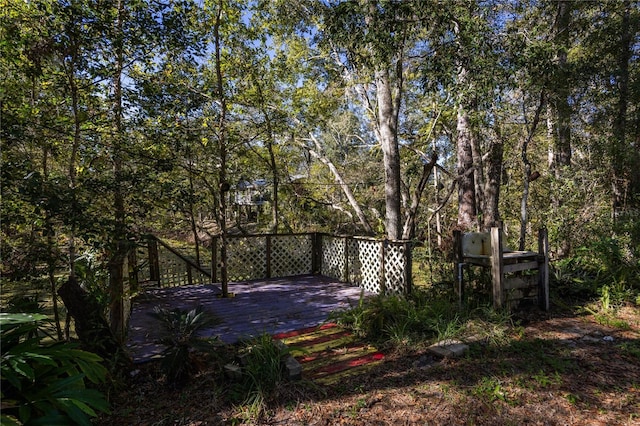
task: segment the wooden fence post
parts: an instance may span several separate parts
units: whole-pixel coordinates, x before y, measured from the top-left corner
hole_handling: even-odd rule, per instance
[[[407,295],[411,294],[412,290],[412,245],[413,245],[411,241],[404,241],[405,265],[404,271],[405,275],[405,291]]]
[[[316,274],[316,275],[321,273],[322,249],[322,237],[319,233],[315,232],[310,234],[311,239],[312,243],[312,274]]]
[[[504,278],[502,252],[502,235],[501,228],[495,227],[491,227],[491,267],[493,296],[493,304],[495,309],[499,309],[503,307],[504,301]]]
[[[546,228],[542,228],[539,230],[538,241],[538,252],[542,258],[539,262],[538,273],[538,281],[539,289],[538,293],[539,297],[539,307],[547,312],[550,308],[549,293],[549,252],[548,233]]]
[[[386,291],[385,263],[386,253],[386,247],[388,243],[389,243],[387,239],[383,239],[385,240],[380,241],[380,279],[379,277],[380,283],[380,295],[384,295]]]
[[[271,262],[272,252],[272,246],[271,235],[267,235],[266,238],[266,278],[271,278],[271,268],[272,260]]]
[[[350,283],[349,264],[349,245],[348,240],[349,242],[349,237],[344,237],[344,261],[343,282]]]
[[[152,237],[148,237],[148,251],[150,274],[150,281],[155,281],[158,287],[162,286],[161,285],[160,278],[160,269],[159,262],[158,247],[157,240]]]
[[[211,280],[212,284],[216,283],[217,277],[217,255],[218,237],[213,236],[212,241],[212,249]]]
[[[129,273],[129,284],[130,292],[133,293],[137,292],[139,288],[139,279],[138,270],[139,266],[137,260],[137,247],[135,244],[130,251],[128,255]]]
[[[463,265],[464,261],[463,257],[462,238],[462,232],[459,230],[453,230],[454,244],[454,281],[457,286],[457,291],[459,306],[462,307],[464,299],[464,286]]]

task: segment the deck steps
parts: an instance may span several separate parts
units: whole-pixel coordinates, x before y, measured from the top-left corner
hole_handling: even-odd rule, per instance
[[[317,383],[328,385],[340,382],[355,374],[361,374],[370,368],[383,362],[384,355],[374,347],[363,342],[347,330],[334,323],[330,323],[315,327],[311,327],[296,331],[276,334],[274,338],[280,340],[288,346],[291,354],[302,365],[302,377]]]

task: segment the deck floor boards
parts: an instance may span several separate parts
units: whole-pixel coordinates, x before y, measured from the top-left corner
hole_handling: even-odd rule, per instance
[[[319,325],[326,321],[331,312],[344,310],[357,305],[362,295],[369,297],[370,293],[364,293],[361,288],[320,276],[309,275],[305,276],[233,283],[229,283],[229,292],[234,293],[234,297],[220,299],[221,289],[216,285],[187,286],[150,290],[137,297],[133,303],[127,346],[135,362],[144,362],[159,356],[164,347],[157,342],[161,334],[161,326],[158,320],[149,315],[157,305],[170,309],[179,308],[187,311],[201,304],[205,310],[222,318],[222,323],[201,333],[202,338],[218,336],[224,343],[234,343],[241,339],[266,333],[270,334],[283,333]]]

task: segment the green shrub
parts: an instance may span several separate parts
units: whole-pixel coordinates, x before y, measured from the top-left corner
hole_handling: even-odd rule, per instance
[[[551,289],[560,298],[579,302],[595,299],[599,299],[605,310],[609,309],[626,302],[633,302],[640,293],[640,261],[632,244],[624,235],[616,238],[602,238],[592,241],[588,245],[578,248],[573,256],[552,263],[551,268],[552,276]]]
[[[151,315],[160,320],[163,327],[163,333],[159,342],[166,346],[161,365],[169,384],[175,386],[180,386],[184,384],[195,370],[196,363],[193,362],[193,354],[200,352],[210,352],[218,346],[217,340],[198,337],[198,332],[206,328],[215,326],[221,322],[219,318],[204,311],[202,306],[198,306],[190,311],[185,311],[178,308],[172,310],[156,307]]]
[[[97,416],[97,411],[108,412],[108,404],[100,390],[86,388],[86,380],[95,384],[104,383],[107,371],[101,364],[102,359],[97,355],[77,349],[74,344],[60,343],[45,345],[40,341],[38,326],[40,321],[46,320],[46,316],[38,314],[13,314],[1,313],[0,318],[0,332],[2,343],[2,357],[0,365],[2,388],[1,394],[3,407],[1,420],[2,424],[15,424],[38,425],[71,424],[90,425],[90,418]]]
[[[388,343],[395,346],[402,345],[408,345],[438,337],[451,337],[460,326],[457,308],[448,298],[431,298],[429,292],[422,290],[416,290],[410,295],[405,297],[399,296],[385,296],[381,295],[365,299],[361,299],[358,306],[349,310],[332,314],[331,318],[353,330],[356,334],[381,343]]]
[[[265,402],[274,391],[279,383],[283,381],[283,362],[289,351],[287,347],[278,343],[269,334],[265,333],[255,338],[242,342],[239,351],[240,362],[242,369],[242,378],[230,388],[230,398],[244,406],[244,420],[257,419],[263,413]]]

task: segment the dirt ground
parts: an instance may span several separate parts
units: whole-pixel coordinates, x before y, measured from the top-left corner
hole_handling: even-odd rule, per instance
[[[384,363],[371,368],[367,373],[351,377],[330,386],[320,386],[306,381],[283,383],[266,403],[262,412],[245,405],[229,403],[226,396],[229,388],[216,363],[207,363],[189,385],[180,390],[170,389],[163,382],[163,377],[153,364],[144,365],[112,398],[113,412],[95,422],[99,425],[207,425],[244,424],[267,425],[640,425],[640,308],[628,306],[617,311],[615,318],[571,313],[521,313],[504,339],[468,338],[470,350],[462,358],[436,359],[425,349],[407,349],[386,354]]]

